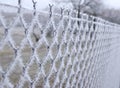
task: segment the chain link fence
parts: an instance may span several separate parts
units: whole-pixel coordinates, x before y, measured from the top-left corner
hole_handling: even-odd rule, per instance
[[[0,62],[0,88],[104,88],[106,83],[110,81],[106,78],[111,76],[109,76],[111,70],[109,70],[110,64],[115,62],[119,60],[120,56],[120,26],[116,24],[109,22],[97,17],[86,15],[88,14],[79,13],[81,17],[77,19],[77,12],[75,11],[67,10],[62,8],[60,9],[55,7],[51,5],[48,7],[49,11],[36,11],[36,2],[33,1],[33,10],[29,10],[22,7],[20,0],[18,2],[18,7],[0,4]],[[114,87],[109,87],[109,84],[105,88],[116,88]],[[114,65],[117,63],[113,64]]]

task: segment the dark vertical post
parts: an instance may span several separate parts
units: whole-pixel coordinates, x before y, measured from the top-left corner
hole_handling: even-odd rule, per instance
[[[80,13],[81,9],[80,11],[80,5],[78,5],[78,9],[77,18],[80,18]],[[80,21],[78,19],[78,27],[80,25]]]

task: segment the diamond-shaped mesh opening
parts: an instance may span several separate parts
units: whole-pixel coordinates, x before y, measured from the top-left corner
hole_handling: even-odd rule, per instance
[[[69,82],[70,82],[70,86],[73,86],[71,85],[75,86],[73,84],[74,75],[72,75]],[[76,87],[72,87],[74,88]]]
[[[31,54],[32,56],[32,51],[31,47],[28,43],[26,44],[25,45],[23,49],[22,48],[21,57],[22,59],[24,64],[27,64],[30,60]]]
[[[79,35],[79,30],[80,30],[78,25],[73,25],[75,26],[73,30],[73,34],[74,36],[73,35],[74,38]],[[76,22],[76,24],[77,24],[77,23]]]
[[[51,49],[51,51],[53,58],[56,58],[58,53],[58,49],[59,51],[58,46],[57,44],[54,44]]]
[[[59,81],[61,82],[64,77],[64,67],[62,67],[61,71],[60,69]]]
[[[38,73],[39,67],[37,63],[36,64],[35,59],[29,67],[28,72],[28,73],[32,80],[34,80],[36,76]]]
[[[46,30],[46,36],[47,40],[50,45],[53,43],[54,39],[54,37],[55,33],[54,28],[52,24],[49,24],[49,26]]]
[[[71,61],[70,56],[71,55],[66,55],[64,58],[64,65],[67,66],[69,64],[71,64],[67,62],[69,62],[70,59]]]
[[[55,88],[60,88],[60,87],[59,83],[55,85]]]
[[[40,12],[38,16],[38,20],[43,26],[45,28],[49,18],[49,15],[44,13],[42,13]]]
[[[67,70],[66,70],[68,77],[70,75],[72,68],[71,70],[71,65],[69,65]]]
[[[40,77],[36,84],[35,88],[43,88],[44,84],[44,76],[42,75],[40,75]]]
[[[64,28],[65,30],[67,28],[70,21],[69,19],[65,19],[63,20]]]
[[[68,49],[69,47],[69,52],[72,53],[74,47],[74,43],[75,42],[71,41],[69,43]]]
[[[41,39],[41,31],[42,31],[40,27],[39,28],[38,24],[34,24],[33,29],[32,27],[33,33],[32,31],[31,38],[33,43],[36,44],[37,41],[38,43],[39,39]]]
[[[61,43],[64,37],[64,32],[65,32],[62,26],[62,25],[57,29],[58,31],[58,35],[57,33],[59,45]]]
[[[90,62],[88,61],[90,60],[86,60],[85,65],[87,67],[89,67]]]
[[[30,24],[31,23],[33,19],[33,15],[32,11],[27,11],[29,10],[25,11],[24,9],[23,18],[27,24]]]
[[[82,87],[81,86],[80,82],[81,83],[80,81],[78,84],[78,88]]]
[[[88,56],[86,49],[83,55],[84,58],[87,58],[87,54]]]
[[[85,21],[83,21],[83,28],[87,28],[86,27],[87,22]]]
[[[91,43],[90,39],[87,43],[87,48],[90,48],[90,43]]]
[[[16,46],[20,47],[21,42],[25,37],[25,31],[24,33],[25,30],[21,21],[20,20],[19,18],[19,22],[18,20],[16,24],[12,29],[12,30],[11,34],[12,38],[15,42]]]
[[[81,76],[83,80],[85,73],[85,67],[82,71]]]
[[[5,28],[3,26],[2,22],[0,20],[0,43],[2,41],[5,35],[4,32],[5,34]]]
[[[78,55],[79,61],[82,57],[82,53],[83,53],[81,49]]]
[[[29,81],[25,81],[23,87],[21,88],[30,88],[30,82]]]
[[[61,21],[61,17],[57,15],[56,15],[53,17],[54,25],[57,27],[60,21]]]
[[[66,49],[67,47],[65,43],[64,42],[61,46],[61,52],[63,56],[66,52]]]
[[[77,27],[76,26],[75,23],[76,25],[76,20],[71,20],[71,28]]]
[[[77,71],[78,63],[73,64],[75,65],[74,68],[74,72],[76,72]]]
[[[15,66],[13,71],[11,72],[9,76],[8,76],[11,83],[15,85],[13,86],[17,86],[17,85],[19,82],[20,78],[22,74],[22,67],[18,65],[20,64],[18,62]]]
[[[13,63],[15,59],[14,55],[14,51],[13,50],[9,44],[7,44],[2,48],[4,49],[0,50],[0,65],[2,66],[3,70],[7,70],[7,67],[8,69],[11,64],[12,63]]]
[[[0,71],[0,83],[2,80],[2,73]]]
[[[52,87],[55,81],[56,75],[56,73],[54,72],[50,75],[49,82],[51,87]]]
[[[46,75],[48,75],[50,72],[52,67],[51,60],[47,60],[44,64],[44,70]]]
[[[83,68],[84,60],[81,60],[80,66],[81,70]]]
[[[85,41],[80,42],[82,43],[81,46],[82,49],[86,48],[85,47]]]
[[[17,15],[15,11],[15,10],[12,12],[7,11],[9,12],[7,12],[3,10],[2,15],[4,18],[6,26],[11,26],[16,19]]]
[[[55,62],[55,66],[58,71],[60,67],[62,62],[61,61],[60,59],[56,58],[57,60]]]
[[[83,81],[83,86],[86,86],[86,78],[84,78]]]
[[[67,79],[65,79],[62,84],[62,88],[66,88],[65,87],[67,83]]]
[[[8,85],[4,85],[3,87],[6,88],[8,88]]]
[[[37,50],[37,54],[39,57],[40,61],[44,61],[46,56],[47,56],[48,52],[47,46],[45,44],[44,42],[42,45],[41,44]]]
[[[66,31],[66,40],[69,41],[72,35],[72,29],[70,28],[66,29],[69,31]]]

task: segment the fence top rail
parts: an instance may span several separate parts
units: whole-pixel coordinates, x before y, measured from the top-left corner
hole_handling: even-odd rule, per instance
[[[78,11],[70,9],[59,7],[54,5],[54,6],[50,4],[49,3],[49,7],[45,7],[48,9],[46,10],[37,10],[35,6],[33,4],[33,9],[30,9],[22,7],[22,5],[18,4],[18,6],[9,5],[0,3],[0,6],[13,8],[17,9],[17,13],[19,14],[20,12],[21,14],[25,12],[23,11],[27,11],[29,12],[34,14],[32,15],[38,15],[42,13],[51,16],[49,17],[53,16],[51,17],[57,16],[63,18],[65,18],[77,21],[84,21],[90,23],[92,22],[94,24],[107,26],[105,27],[115,27],[119,28],[120,26],[119,24],[113,23],[102,18],[95,16],[87,14],[82,12],[78,13]],[[79,19],[77,16],[79,13],[81,17]],[[1,11],[3,10],[2,8]],[[19,1],[21,0],[17,0]]]

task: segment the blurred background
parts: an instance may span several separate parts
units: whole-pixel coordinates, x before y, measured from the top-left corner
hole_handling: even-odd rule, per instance
[[[36,0],[37,2],[37,8],[38,12],[40,10],[44,10],[48,9],[47,6],[48,8],[48,4],[52,4],[56,6],[62,7],[70,9],[72,9],[86,13],[87,13],[91,15],[98,16],[110,21],[113,22],[120,24],[120,18],[119,16],[120,12],[119,8],[120,10],[120,1],[118,0]],[[22,7],[29,9],[33,9],[32,0],[22,0]],[[19,1],[17,0],[0,0],[0,3],[14,6],[18,6],[17,2]]]

